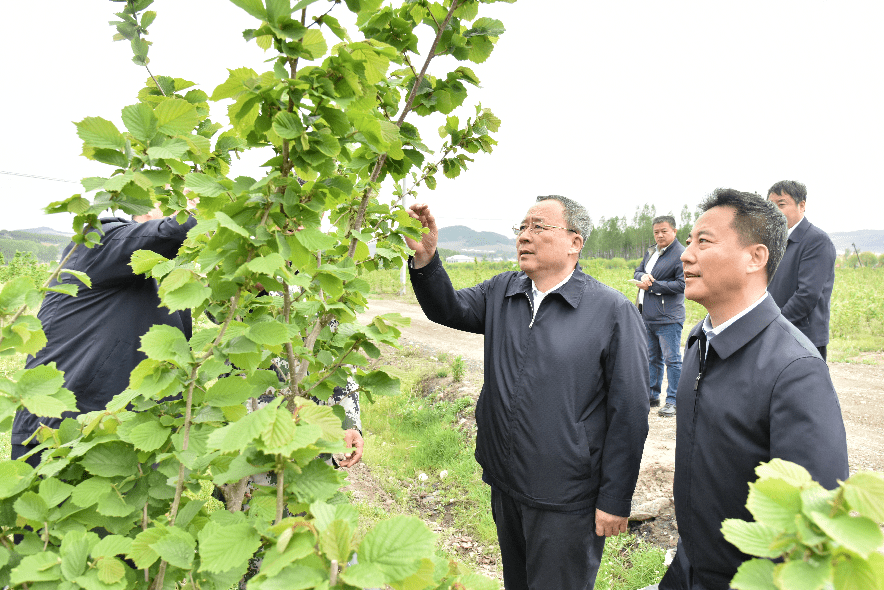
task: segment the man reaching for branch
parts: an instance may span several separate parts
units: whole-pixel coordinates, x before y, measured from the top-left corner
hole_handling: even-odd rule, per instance
[[[515,228],[520,272],[505,272],[472,288],[454,290],[437,254],[438,229],[427,205],[413,205],[410,214],[429,230],[420,241],[407,240],[415,254],[409,261],[412,286],[426,317],[445,326],[485,335],[485,381],[476,409],[477,426],[476,458],[483,469],[483,480],[492,487],[492,510],[502,554],[506,590],[557,588],[563,590],[593,588],[606,537],[625,532],[648,426],[648,359],[644,326],[636,308],[621,294],[583,273],[576,263],[591,226],[587,211],[579,204],[558,195],[539,198]]]

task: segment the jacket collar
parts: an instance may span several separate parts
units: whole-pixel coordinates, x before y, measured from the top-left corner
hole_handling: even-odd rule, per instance
[[[709,342],[710,347],[714,348],[719,358],[725,359],[746,345],[777,318],[780,314],[780,310],[770,295],[754,309],[731,325],[722,333],[713,337]],[[690,347],[699,337],[702,330],[703,321],[700,321],[692,330],[688,338],[686,347]]]
[[[583,295],[588,278],[583,272],[579,264],[578,264],[569,280],[557,290],[550,294],[560,295],[566,302],[574,308],[577,308]],[[509,283],[505,296],[508,297],[524,293],[530,300],[532,287],[531,280],[524,272],[519,271]]]
[[[793,242],[800,242],[808,230],[812,226],[809,220],[806,216],[802,218],[789,236],[788,241]]]

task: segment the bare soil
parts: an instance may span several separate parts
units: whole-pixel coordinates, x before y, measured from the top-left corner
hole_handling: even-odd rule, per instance
[[[865,354],[852,363],[829,363],[830,374],[839,397],[847,434],[851,473],[862,470],[884,471],[884,353]],[[675,450],[675,419],[658,417],[655,408],[649,415],[650,430],[646,443],[633,503],[634,507],[650,504],[658,516],[642,521],[630,522],[630,529],[641,539],[664,549],[674,548],[678,537],[672,502],[672,492]],[[360,316],[360,321],[366,323],[378,314],[395,313],[411,318],[411,325],[402,330],[401,344],[418,348],[426,357],[445,352],[449,357],[462,356],[469,370],[466,382],[473,385],[458,388],[459,394],[477,399],[483,378],[483,336],[461,332],[440,326],[427,320],[419,306],[397,300],[371,300],[369,312]],[[417,497],[413,503],[431,527],[441,534],[443,546],[486,575],[500,579],[496,547],[482,547],[470,537],[468,531],[457,531],[445,526],[444,510],[425,498]],[[380,506],[392,506],[392,501],[371,475],[371,465],[362,464],[350,469],[348,479],[355,498]]]

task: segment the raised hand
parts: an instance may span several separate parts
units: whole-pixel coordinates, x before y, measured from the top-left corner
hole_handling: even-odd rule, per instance
[[[435,254],[438,241],[438,228],[434,218],[430,211],[429,206],[425,204],[414,204],[409,209],[409,215],[413,218],[419,220],[423,226],[429,229],[419,242],[407,237],[405,239],[408,247],[414,250],[414,268],[421,268],[429,264]]]

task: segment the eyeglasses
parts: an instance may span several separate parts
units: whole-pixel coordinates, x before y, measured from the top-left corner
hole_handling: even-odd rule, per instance
[[[562,229],[576,233],[576,230],[565,227],[546,224],[534,221],[529,224],[524,223],[520,225],[511,227],[515,236],[518,237],[527,230],[534,234],[538,234],[547,229]]]

